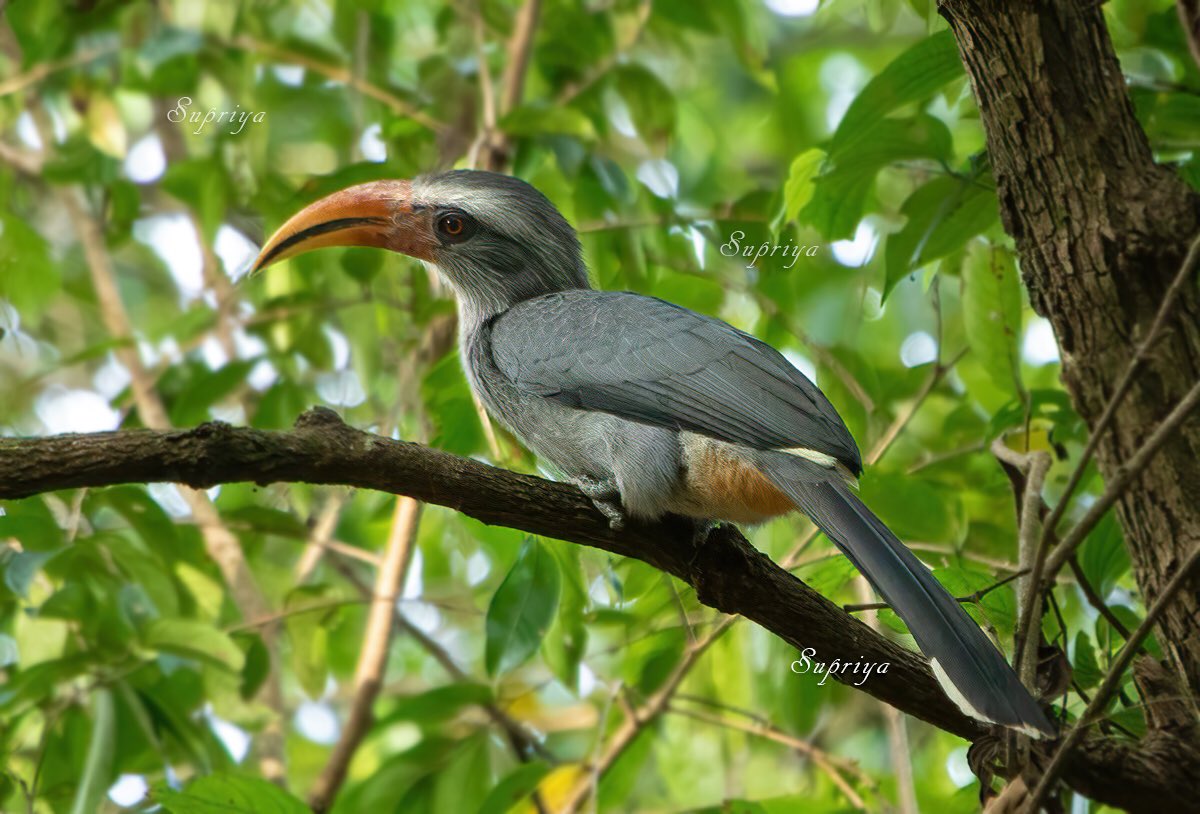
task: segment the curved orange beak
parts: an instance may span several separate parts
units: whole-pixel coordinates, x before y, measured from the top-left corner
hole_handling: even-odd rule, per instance
[[[278,261],[320,248],[362,246],[388,249],[428,261],[433,261],[432,252],[438,245],[424,207],[412,205],[410,181],[376,181],[350,187],[318,200],[294,215],[266,241],[250,271],[255,273]]]

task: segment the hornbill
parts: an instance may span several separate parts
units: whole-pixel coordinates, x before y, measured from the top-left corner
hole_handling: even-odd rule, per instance
[[[458,170],[404,180],[384,180],[353,186],[317,201],[290,218],[265,244],[252,270],[322,246],[371,246],[399,252],[433,265],[457,295],[461,358],[471,387],[491,415],[580,488],[617,529],[626,516],[653,519],[670,512],[698,520],[700,530],[719,520],[754,523],[798,509],[824,531],[907,624],[946,693],[969,716],[1036,735],[1054,735],[1055,728],[994,645],[918,559],[857,497],[852,487],[863,466],[856,442],[825,395],[774,348],[725,323],[653,297],[591,289],[576,231],[543,194],[520,179],[490,172]]]

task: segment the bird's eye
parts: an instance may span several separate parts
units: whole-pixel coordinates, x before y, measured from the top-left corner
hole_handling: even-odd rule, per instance
[[[441,215],[437,220],[437,231],[444,241],[450,243],[462,242],[471,236],[475,229],[475,222],[465,214],[457,212],[450,212]]]

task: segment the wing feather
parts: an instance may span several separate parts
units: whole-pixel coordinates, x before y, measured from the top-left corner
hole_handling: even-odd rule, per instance
[[[834,457],[855,475],[862,469],[858,448],[835,410],[817,387],[772,347],[720,321],[660,300],[627,292],[576,290],[546,295],[518,304],[489,323],[491,353],[500,371],[518,387],[575,408],[604,411],[649,424],[689,430],[722,440],[763,449],[808,448]]]

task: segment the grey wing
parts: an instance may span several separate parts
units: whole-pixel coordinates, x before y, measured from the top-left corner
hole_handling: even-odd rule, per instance
[[[490,326],[492,356],[502,373],[519,388],[576,408],[606,412],[645,423],[686,430],[760,449],[804,448],[832,456],[854,474],[861,472],[861,459],[856,443],[830,403],[814,384],[772,347],[722,322],[657,299],[626,292],[578,290],[546,295],[518,304],[495,319]]]

